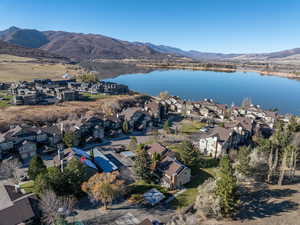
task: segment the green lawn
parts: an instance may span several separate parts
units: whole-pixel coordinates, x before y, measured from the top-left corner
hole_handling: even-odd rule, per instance
[[[26,193],[30,193],[33,192],[34,185],[34,181],[30,181],[26,183],[20,185],[20,188],[25,190]]]
[[[10,105],[9,102],[8,102],[4,100],[0,100],[0,108],[8,107]]]
[[[81,93],[83,96],[87,98],[87,100],[94,101],[100,99],[102,99],[110,97],[110,95],[100,94],[102,93],[97,94],[85,93]]]
[[[197,121],[186,120],[181,123],[181,125],[180,132],[185,133],[192,133],[199,132],[199,130],[207,125],[208,124]]]
[[[159,185],[153,184],[149,184],[142,181],[137,181],[129,186],[129,189],[130,195],[133,194],[143,194],[149,190],[153,188],[155,188],[164,194],[167,194],[168,192],[167,190]]]
[[[0,100],[0,108],[6,107],[10,105],[12,98],[13,97],[7,94],[9,93],[2,91],[0,91],[0,99],[4,98],[2,99],[4,100]]]
[[[180,144],[172,144],[174,145],[170,145],[166,146],[166,147],[174,152],[179,153],[180,152],[179,148]]]
[[[209,168],[207,169],[199,169],[199,172],[191,178],[191,182],[186,185],[185,184],[186,191],[180,194],[171,202],[171,206],[176,209],[181,208],[187,207],[189,206],[195,201],[198,194],[198,189],[199,185],[203,184],[203,182],[207,179],[211,177],[215,177],[217,169],[215,168]]]

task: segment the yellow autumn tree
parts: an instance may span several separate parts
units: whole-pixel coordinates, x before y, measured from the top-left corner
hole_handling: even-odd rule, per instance
[[[81,187],[83,191],[90,195],[90,196],[96,200],[101,202],[103,205],[105,209],[107,209],[109,204],[110,204],[114,201],[113,200],[120,196],[123,193],[124,189],[124,181],[120,179],[119,174],[118,172],[114,172],[110,173],[98,173],[91,177],[88,181],[83,183]]]

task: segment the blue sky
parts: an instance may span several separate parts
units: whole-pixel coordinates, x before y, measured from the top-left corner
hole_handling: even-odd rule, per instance
[[[130,41],[140,41],[173,46],[188,50],[192,49],[202,51],[232,53],[239,53],[268,52],[300,47],[300,0],[295,0],[0,0],[0,31],[13,25],[22,28],[33,28],[41,30],[61,30],[86,33],[95,33]]]

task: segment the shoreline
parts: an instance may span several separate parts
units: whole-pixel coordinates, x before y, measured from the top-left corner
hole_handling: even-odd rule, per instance
[[[139,64],[136,66],[143,67],[159,69],[179,69],[186,70],[205,71],[225,72],[231,73],[236,72],[253,72],[258,73],[263,76],[274,76],[292,79],[300,79],[300,76],[290,72],[283,72],[271,71],[259,70],[243,68],[239,68],[233,69],[234,68],[216,67],[196,67],[190,66],[170,65],[162,65],[164,66],[159,65]]]

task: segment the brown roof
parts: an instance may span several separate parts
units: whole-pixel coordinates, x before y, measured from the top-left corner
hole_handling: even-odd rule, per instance
[[[141,108],[137,107],[132,107],[128,108],[122,112],[121,111],[121,115],[122,115],[124,116],[126,120],[130,120],[135,113],[140,112],[141,112]]]
[[[168,156],[161,161],[160,166],[160,170],[161,170],[166,174],[170,176],[174,176],[172,175],[177,174],[175,175],[179,174],[185,167],[185,166],[175,159],[172,158]]]
[[[240,126],[249,131],[253,130],[252,129],[252,122],[249,118],[243,117],[237,117],[234,122],[225,123],[225,128],[233,128],[239,126]]]
[[[150,109],[152,110],[150,111],[156,112],[154,111],[159,111],[160,105],[158,102],[152,101],[144,105],[147,107]]]
[[[155,153],[155,152],[160,155],[164,155],[162,154],[166,153],[167,149],[165,147],[158,143],[154,143],[148,146],[148,151],[151,155]]]
[[[265,111],[266,116],[274,118],[276,118],[277,114],[276,112],[270,111]]]
[[[41,128],[41,130],[45,133],[50,134],[48,135],[53,135],[57,134],[60,135],[61,133],[61,132],[60,128],[54,125],[52,126],[46,126]]]
[[[252,123],[251,119],[244,117],[237,117],[236,120],[239,121],[241,126],[245,129],[251,131],[252,129]]]
[[[26,221],[36,216],[32,208],[30,200],[28,197],[26,197],[14,202],[14,205],[0,211],[0,225],[16,225]]]
[[[231,134],[231,131],[228,129],[221,127],[216,127],[214,128],[213,128],[208,136],[210,137],[214,136],[218,136],[221,141],[226,141],[230,138]]]
[[[153,224],[148,218],[144,220],[140,223],[137,225],[153,225]]]

